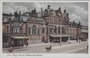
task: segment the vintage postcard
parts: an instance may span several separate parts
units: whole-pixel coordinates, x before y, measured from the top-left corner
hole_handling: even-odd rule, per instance
[[[47,55],[48,54],[53,54],[55,55],[60,54],[58,55],[65,54],[72,54],[76,55],[78,54],[89,55],[89,46],[88,29],[89,23],[88,25],[89,17],[88,19],[89,7],[89,2],[88,0],[86,1],[83,0],[83,2],[80,0],[79,2],[69,1],[68,2],[63,0],[65,2],[57,1],[40,1],[34,2],[36,1],[27,1],[29,2],[23,1],[7,1],[1,2],[2,6],[1,18],[2,22],[1,24],[2,24],[2,43],[1,41],[2,47],[2,54],[9,54],[9,56],[15,56],[17,54],[23,53],[20,55],[24,56],[28,55],[30,56],[34,53],[40,56],[43,56],[43,54]]]

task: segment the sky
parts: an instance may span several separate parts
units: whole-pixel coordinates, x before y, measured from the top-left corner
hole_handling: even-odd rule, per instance
[[[8,13],[9,15],[10,11],[12,13],[15,11],[21,11],[21,13],[28,12],[26,11],[30,11],[35,8],[36,8],[37,12],[39,12],[41,8],[46,9],[48,4],[49,5],[51,6],[51,9],[57,10],[60,6],[61,8],[62,12],[65,8],[69,14],[70,20],[71,22],[76,21],[74,22],[79,23],[80,20],[81,24],[87,26],[88,24],[88,3],[86,2],[3,2],[3,13]]]

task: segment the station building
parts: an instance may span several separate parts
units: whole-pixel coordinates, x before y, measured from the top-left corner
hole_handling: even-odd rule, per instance
[[[81,36],[81,25],[80,23],[70,22],[69,13],[65,10],[62,11],[60,6],[57,10],[51,9],[51,7],[49,4],[46,9],[41,8],[41,10],[42,11],[38,12],[37,11],[35,8],[31,11],[23,13],[19,12],[21,11],[17,12],[17,11],[12,14],[13,13],[7,14],[3,13],[3,19],[2,17],[3,25],[3,43],[8,43],[12,41],[14,41],[15,46],[19,46],[21,45],[23,46],[25,40],[40,40],[42,42],[55,42],[59,41],[60,42],[64,42],[75,39],[75,40],[80,38]]]

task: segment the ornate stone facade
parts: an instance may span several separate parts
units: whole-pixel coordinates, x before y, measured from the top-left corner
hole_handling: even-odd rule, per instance
[[[5,40],[7,35],[8,39],[12,38],[17,39],[21,39],[22,43],[24,39],[34,39],[38,40],[37,39],[42,41],[43,42],[54,42],[59,40],[60,41],[59,37],[60,37],[62,41],[66,41],[69,40],[70,37],[72,39],[73,38],[75,39],[80,37],[80,24],[69,22],[70,18],[69,20],[69,12],[68,14],[66,10],[64,10],[62,11],[60,6],[58,10],[51,9],[50,6],[49,4],[47,7],[48,8],[43,10],[41,7],[41,12],[36,12],[38,11],[34,8],[35,9],[30,12],[28,12],[21,14],[21,12],[17,13],[19,12],[14,12],[13,16],[10,12],[10,14],[3,14],[3,37],[4,37],[3,39]]]

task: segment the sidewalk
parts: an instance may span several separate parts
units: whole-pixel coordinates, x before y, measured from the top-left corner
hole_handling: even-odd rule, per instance
[[[72,42],[69,44],[68,42],[64,43],[64,41],[61,45],[61,47],[58,43],[55,47],[55,45],[52,45],[52,49],[54,49],[65,48],[67,47],[80,45],[87,42],[82,42],[80,43],[76,42]]]
[[[78,42],[70,42],[70,45],[69,42],[62,42],[60,47],[60,43],[44,43],[32,44],[27,47],[28,48],[24,47],[15,47],[17,48],[13,51],[17,52],[15,51],[21,51],[34,50],[34,49],[39,51],[41,48],[42,51],[40,52],[45,52],[47,50],[44,48],[50,45],[52,46],[52,51],[53,49],[57,49],[61,48],[59,49],[65,48],[71,46],[75,46],[85,43],[87,43],[87,41],[84,41],[80,43]],[[3,50],[7,50],[9,49],[5,49]]]
[[[63,42],[61,43],[61,47],[67,46],[78,45],[84,43],[86,43],[86,41],[82,41],[81,43],[73,41],[71,41],[69,45],[69,42]],[[29,47],[30,46],[34,47],[32,46],[40,46],[47,45],[45,46],[51,45],[52,47],[56,46],[60,46],[60,43],[40,43],[38,44],[33,44],[27,46]]]

